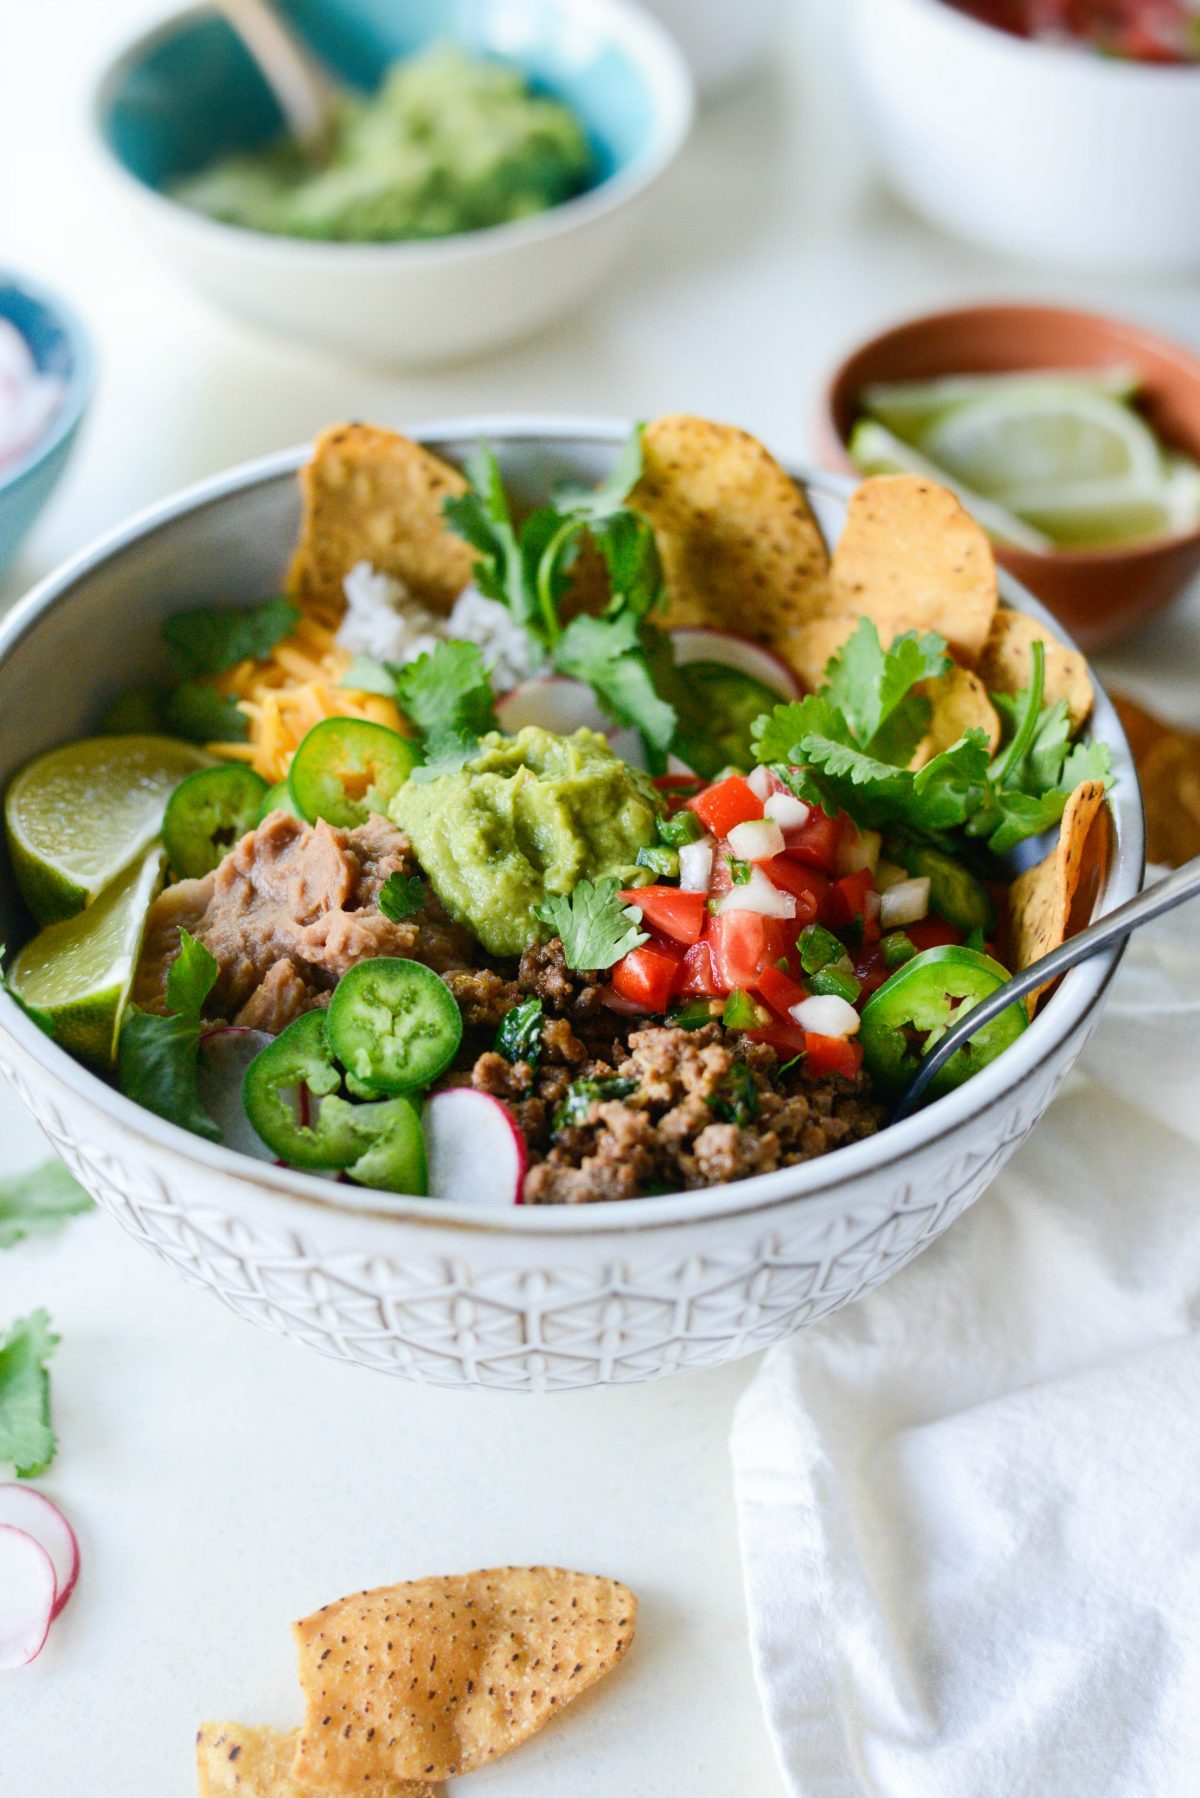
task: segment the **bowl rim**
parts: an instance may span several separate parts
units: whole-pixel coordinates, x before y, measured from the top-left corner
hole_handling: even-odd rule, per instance
[[[604,1236],[771,1212],[798,1199],[836,1214],[853,1194],[861,1200],[863,1176],[890,1178],[901,1163],[916,1160],[936,1139],[1010,1102],[1016,1089],[1083,1026],[1100,1001],[1125,950],[1123,944],[1077,966],[1064,977],[1057,994],[1009,1049],[970,1081],[901,1123],[811,1161],[704,1191],[576,1206],[509,1206],[502,1209],[367,1192],[259,1161],[198,1137],[133,1103],[47,1037],[6,992],[0,992],[0,1040],[9,1035],[42,1071],[156,1152],[167,1152],[261,1192],[317,1204],[330,1216],[340,1214],[517,1238]],[[207,478],[139,512],[89,545],[40,582],[0,622],[0,671],[17,645],[98,569],[190,513],[217,506],[230,496],[291,479],[312,453],[310,442],[252,460]],[[631,427],[627,420],[528,415],[491,415],[411,423],[405,433],[435,449],[485,437],[495,445],[525,443],[613,448],[625,440]],[[1095,720],[1114,752],[1115,785],[1111,805],[1114,851],[1099,903],[1107,912],[1140,889],[1145,866],[1142,805],[1134,763],[1118,717],[1097,680]],[[851,477],[789,468],[806,490],[843,504],[857,484]],[[1051,624],[1050,615],[1001,568],[1001,597]]]
[[[949,30],[960,33],[964,43],[973,40],[975,48],[992,52],[998,38],[1004,44],[1001,53],[1015,58],[1036,56],[1045,68],[1055,67],[1079,78],[1102,82],[1121,81],[1129,85],[1139,81],[1145,84],[1167,75],[1180,80],[1200,80],[1200,62],[1158,63],[1142,59],[1107,56],[1081,43],[1058,44],[1041,39],[1025,38],[960,10],[948,0],[898,0],[933,21],[936,16],[947,23]]]
[[[1147,346],[1157,355],[1167,357],[1188,374],[1200,389],[1200,353],[1138,322],[1081,307],[1018,299],[964,304],[900,317],[859,341],[841,357],[821,387],[818,424],[831,442],[836,442],[847,467],[851,467],[847,440],[838,421],[837,400],[854,362],[914,328],[936,328],[986,317],[1006,318],[1014,324],[1029,321],[1034,315],[1049,316],[1065,321],[1075,319],[1117,330],[1135,346]],[[1045,564],[1085,568],[1099,564],[1131,564],[1147,556],[1200,544],[1199,526],[1190,531],[1170,533],[1119,544],[1039,550],[1007,545],[993,546],[1014,564],[1032,568]],[[947,0],[933,0],[933,4],[944,6]]]
[[[35,472],[74,432],[90,402],[95,384],[96,358],[90,333],[77,310],[50,288],[6,266],[0,266],[0,316],[7,318],[3,303],[3,293],[17,291],[31,300],[69,340],[71,365],[60,404],[41,433],[17,461],[0,470],[0,499],[7,495],[26,477]]]
[[[92,85],[89,112],[92,133],[107,167],[125,192],[178,230],[193,230],[216,247],[284,263],[310,258],[329,266],[345,264],[370,269],[396,262],[414,267],[468,261],[502,250],[517,250],[556,238],[615,212],[652,186],[674,162],[690,135],[696,112],[696,87],[681,50],[663,25],[631,0],[571,0],[572,7],[611,28],[625,53],[646,75],[655,111],[651,143],[631,162],[590,189],[528,218],[435,239],[364,243],[309,239],[258,231],[212,218],[181,203],[135,174],[115,151],[107,135],[106,120],[117,91],[131,69],[150,51],[174,37],[184,25],[215,14],[211,0],[199,0],[129,37],[111,56]]]

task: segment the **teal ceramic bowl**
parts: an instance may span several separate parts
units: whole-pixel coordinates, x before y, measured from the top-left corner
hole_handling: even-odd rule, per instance
[[[95,104],[96,126],[121,189],[162,252],[187,280],[222,305],[262,325],[350,354],[415,365],[476,353],[538,329],[601,287],[653,187],[685,142],[694,109],[691,80],[672,38],[631,0],[279,0],[304,41],[335,74],[358,89],[373,90],[390,62],[446,41],[518,65],[537,88],[566,102],[583,122],[593,149],[597,177],[588,191],[535,217],[437,241],[388,244],[323,243],[272,236],[212,221],[179,205],[166,192],[174,181],[230,151],[260,145],[282,130],[282,119],[267,85],[232,30],[208,5],[189,10],[139,36],[101,78]]]
[[[40,372],[57,377],[63,384],[62,398],[40,435],[16,461],[0,467],[0,575],[4,572],[53,491],[65,467],[93,387],[93,358],[87,331],[73,310],[51,293],[20,276],[0,271],[0,317],[9,321],[25,339]]]

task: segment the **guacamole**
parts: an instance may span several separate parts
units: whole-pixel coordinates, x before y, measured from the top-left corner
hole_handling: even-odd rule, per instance
[[[569,895],[581,879],[615,876],[624,884],[641,884],[651,877],[634,863],[638,851],[654,842],[658,803],[650,780],[618,759],[602,736],[583,728],[568,738],[529,726],[510,738],[493,732],[481,740],[480,753],[460,771],[422,783],[410,780],[393,798],[389,815],[411,840],[419,860],[445,909],[495,955],[516,956],[546,932],[533,911],[549,894]]]
[[[342,94],[337,101],[328,153],[318,164],[290,139],[224,159],[174,185],[172,197],[221,221],[259,232],[330,241],[384,242],[445,237],[501,224],[546,210],[585,189],[593,175],[591,151],[579,119],[561,102],[534,93],[520,69],[443,46],[393,66],[375,97]]]

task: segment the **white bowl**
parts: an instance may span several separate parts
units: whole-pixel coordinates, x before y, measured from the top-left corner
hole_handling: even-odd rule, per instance
[[[878,149],[887,179],[914,208],[941,228],[1003,254],[1034,262],[1119,271],[1180,271],[1200,267],[1200,66],[1156,66],[1104,58],[1085,49],[1024,41],[980,23],[939,0],[851,0],[850,24],[864,122]]]
[[[534,332],[590,298],[641,222],[648,194],[687,141],[694,109],[692,82],[681,54],[665,30],[629,0],[451,0],[429,27],[428,8],[374,2],[370,41],[396,56],[422,44],[408,15],[421,15],[420,28],[523,65],[574,102],[594,138],[609,127],[603,180],[582,195],[525,220],[435,241],[389,244],[324,243],[269,235],[217,222],[176,202],[155,185],[160,172],[194,165],[194,136],[220,130],[213,121],[228,91],[232,110],[261,127],[268,99],[225,26],[207,6],[195,7],[139,36],[115,60],[99,81],[93,110],[97,132],[117,190],[163,258],[210,300],[253,323],[359,359],[413,368],[473,356]]]
[[[746,1355],[817,1320],[890,1276],[975,1201],[1044,1111],[1089,1036],[1117,958],[1111,953],[1075,969],[1017,1042],[972,1081],[907,1122],[810,1163],[701,1193],[577,1207],[489,1209],[368,1193],[241,1157],[168,1124],[123,1098],[48,1040],[5,995],[0,995],[0,1073],[12,1083],[79,1179],[128,1231],[186,1278],[247,1318],[335,1357],[434,1383],[536,1391],[645,1380]],[[92,729],[113,692],[164,673],[158,623],[186,595],[189,605],[254,599],[277,589],[299,521],[295,471],[311,452],[304,446],[211,479],[131,521],[42,583],[0,625],[0,787],[34,753]],[[562,477],[597,481],[610,466],[628,427],[595,421],[482,419],[414,431],[440,454],[458,462],[486,435],[516,492],[533,499]],[[1142,819],[1136,778],[1116,715],[1100,693],[1094,727],[1115,747],[1114,858],[1098,904],[1108,910],[1137,891],[1142,873]],[[832,475],[800,476],[827,536],[838,536],[852,483]],[[0,940],[17,941],[23,926],[10,879],[0,894]],[[1045,611],[1002,575],[1005,598],[1044,619]]]

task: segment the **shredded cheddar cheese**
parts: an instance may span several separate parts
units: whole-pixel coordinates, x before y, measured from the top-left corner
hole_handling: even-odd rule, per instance
[[[407,733],[405,722],[392,700],[340,686],[352,659],[335,641],[340,611],[319,601],[307,601],[293,634],[279,644],[266,662],[244,661],[221,676],[215,683],[221,694],[233,698],[248,721],[248,736],[244,742],[218,742],[208,745],[211,753],[227,759],[245,762],[272,785],[285,779],[296,748],[309,729],[326,718],[340,716],[365,719]]]

